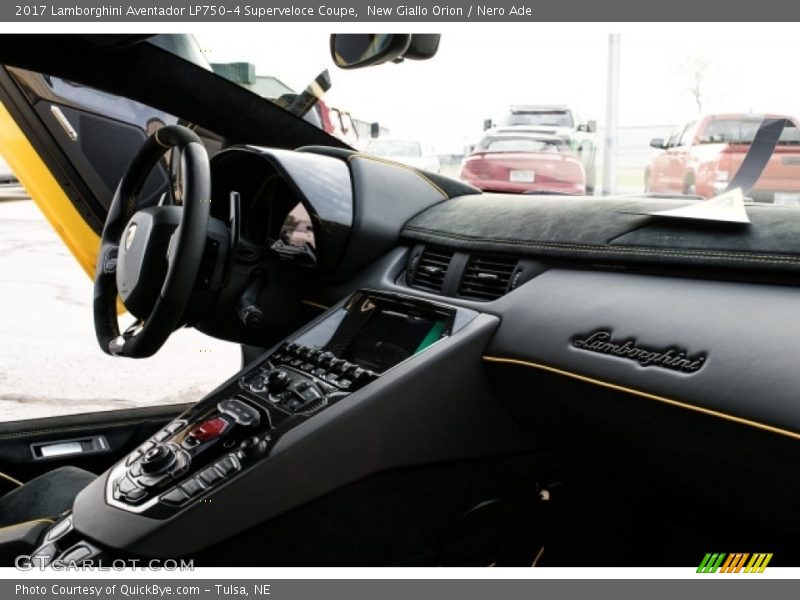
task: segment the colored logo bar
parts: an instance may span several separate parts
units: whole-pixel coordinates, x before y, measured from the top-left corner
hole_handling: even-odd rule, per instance
[[[741,572],[746,573],[763,573],[773,556],[773,553],[706,553],[697,570],[698,573],[737,573]]]

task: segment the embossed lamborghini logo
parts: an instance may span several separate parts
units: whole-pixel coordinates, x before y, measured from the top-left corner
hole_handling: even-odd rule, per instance
[[[696,373],[705,365],[706,355],[702,353],[691,356],[684,350],[677,347],[661,348],[653,348],[642,346],[633,338],[622,340],[613,339],[613,331],[602,329],[588,334],[583,334],[573,337],[571,341],[574,347],[583,350],[636,361],[643,367],[657,367],[687,373]]]
[[[130,225],[125,236],[124,244],[125,246],[125,250],[129,250],[133,242],[137,230],[137,226],[135,223]]]

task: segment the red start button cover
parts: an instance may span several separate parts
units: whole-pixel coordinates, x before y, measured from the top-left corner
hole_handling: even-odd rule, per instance
[[[191,430],[189,434],[190,436],[198,441],[203,442],[217,437],[223,433],[228,428],[229,424],[228,421],[223,418],[218,416],[205,421]]]

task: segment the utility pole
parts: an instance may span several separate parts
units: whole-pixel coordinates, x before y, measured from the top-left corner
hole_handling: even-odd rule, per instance
[[[604,141],[603,176],[603,195],[616,194],[617,144],[617,138],[619,99],[620,34],[610,34],[608,50],[606,123]]]

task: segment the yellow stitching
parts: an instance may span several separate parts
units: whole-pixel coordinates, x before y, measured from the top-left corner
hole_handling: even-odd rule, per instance
[[[47,523],[52,524],[55,522],[51,519],[45,518],[35,519],[11,525],[0,527],[0,531],[1,531],[35,523]]]
[[[389,165],[403,168],[417,175],[434,188],[442,195],[444,199],[449,199],[449,197],[440,187],[421,172],[407,165],[367,154],[359,153],[355,153],[348,156],[347,161],[349,162],[354,158],[361,158]]]
[[[502,363],[539,369],[595,385],[656,401],[720,418],[796,439],[800,439],[800,433],[721,412],[716,410],[702,407],[616,384],[600,380],[557,368],[525,360],[499,357],[484,355],[482,359],[488,362]]]
[[[301,303],[312,307],[317,308],[324,310],[328,310],[330,307],[308,300],[302,300]]]
[[[12,477],[6,474],[7,473],[0,472],[0,478],[4,478],[10,482],[15,484],[19,487],[23,485],[23,483],[15,478]]]
[[[559,250],[581,250],[587,252],[599,254],[611,254],[618,253],[638,255],[667,256],[680,256],[700,258],[727,259],[735,261],[750,262],[782,263],[795,264],[800,263],[800,258],[787,255],[779,255],[718,252],[710,252],[699,250],[679,250],[667,249],[661,250],[641,248],[626,246],[601,246],[552,242],[527,241],[523,240],[487,238],[449,233],[412,226],[406,226],[404,230],[419,233],[425,233],[460,241],[495,243],[495,244]]]

